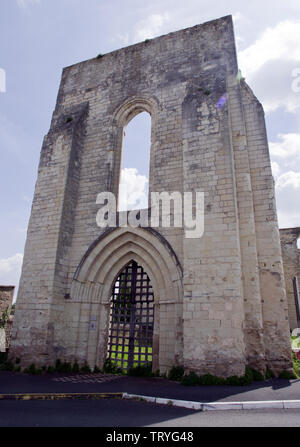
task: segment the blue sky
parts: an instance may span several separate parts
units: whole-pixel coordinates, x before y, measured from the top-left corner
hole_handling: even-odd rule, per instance
[[[0,0],[0,68],[6,71],[6,93],[0,93],[0,210],[0,284],[18,284],[19,277],[42,140],[48,130],[57,95],[62,68],[80,61],[156,36],[197,24],[229,14],[233,15],[240,68],[248,83],[264,106],[274,175],[276,182],[276,195],[280,227],[300,226],[300,75],[300,0],[253,0],[249,2],[238,0],[153,0],[149,3],[132,0]],[[127,179],[140,195],[144,194],[147,184],[147,167],[142,158],[136,159],[128,149],[122,168],[127,168]],[[141,115],[135,118],[136,130],[134,134],[134,121],[127,127],[126,144],[132,150],[141,145],[144,134],[149,133],[149,122]]]

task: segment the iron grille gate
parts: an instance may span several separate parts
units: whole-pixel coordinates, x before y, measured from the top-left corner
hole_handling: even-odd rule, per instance
[[[114,285],[112,292],[110,315],[110,323],[108,345],[108,358],[118,367],[124,370],[140,365],[149,365],[152,361],[152,349],[154,318],[154,296],[150,280],[146,272],[134,261],[130,261],[119,275]]]

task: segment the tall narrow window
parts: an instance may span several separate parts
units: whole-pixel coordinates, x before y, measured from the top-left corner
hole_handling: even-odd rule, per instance
[[[296,243],[297,245],[297,249],[300,249],[300,238],[299,236]]]
[[[149,180],[150,153],[151,139],[151,118],[148,112],[142,112],[130,121],[124,130],[121,171],[119,190],[118,211],[124,211],[148,208]]]

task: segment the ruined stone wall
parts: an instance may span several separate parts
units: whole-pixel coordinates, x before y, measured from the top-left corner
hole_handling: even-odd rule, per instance
[[[65,68],[50,129],[44,140],[28,233],[12,338],[12,352],[26,363],[53,363],[56,358],[102,365],[105,358],[110,293],[113,282],[121,268],[132,258],[141,263],[151,279],[155,293],[155,339],[157,366],[162,372],[181,362],[188,369],[222,375],[243,374],[247,362],[264,371],[266,364],[278,370],[290,367],[288,327],[285,315],[286,304],[272,179],[263,117],[256,100],[236,77],[237,63],[231,16],[220,19],[135,45]],[[141,111],[149,111],[152,120],[149,191],[205,192],[205,230],[202,238],[186,239],[182,228],[122,230],[106,233],[96,225],[97,195],[103,191],[118,192],[124,126]],[[269,347],[273,342],[277,333],[277,358],[273,358]],[[225,104],[217,106],[221,96],[226,97]],[[265,279],[273,295],[266,293]]]
[[[14,294],[15,286],[0,286],[0,317],[1,317],[4,311],[8,308],[8,316],[9,314],[10,316],[10,312],[12,305]],[[6,348],[7,349],[9,345],[10,337],[12,322],[12,318],[9,316],[7,323],[5,328],[6,340],[5,347],[2,349]]]
[[[15,286],[0,286],[0,317],[2,314],[8,306],[10,312],[12,304],[14,294]]]
[[[298,280],[298,286],[300,286],[300,250],[297,246],[297,241],[300,236],[300,227],[295,227],[297,228],[280,229],[280,235],[284,272],[286,289],[288,304],[288,310],[290,329],[292,330],[299,327],[299,321],[297,321],[297,315],[293,282],[293,278],[296,276]]]

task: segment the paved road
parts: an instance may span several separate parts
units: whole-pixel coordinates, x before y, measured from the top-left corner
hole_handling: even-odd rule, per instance
[[[153,427],[282,427],[300,427],[300,410],[276,410],[226,411],[197,412],[177,407],[165,406],[142,402],[129,401],[116,399],[97,400],[36,401],[0,401],[0,427],[140,427],[144,426]]]
[[[194,411],[181,408],[155,404],[117,399],[103,399],[99,400],[74,400],[52,401],[0,401],[0,427],[139,427],[158,423],[163,425],[172,419],[176,419],[184,417],[194,413]]]
[[[50,392],[54,393],[65,392],[125,392],[137,394],[195,401],[209,402],[218,401],[246,401],[269,400],[287,400],[300,399],[300,379],[290,381],[288,380],[273,379],[265,382],[256,382],[248,386],[201,386],[191,387],[183,386],[178,383],[169,381],[161,378],[157,379],[153,378],[129,377],[124,376],[105,383],[89,383],[59,382],[52,379],[62,378],[67,374],[59,374],[40,376],[32,376],[24,374],[7,372],[0,372],[0,393],[33,393]],[[72,375],[67,375],[71,380]]]

